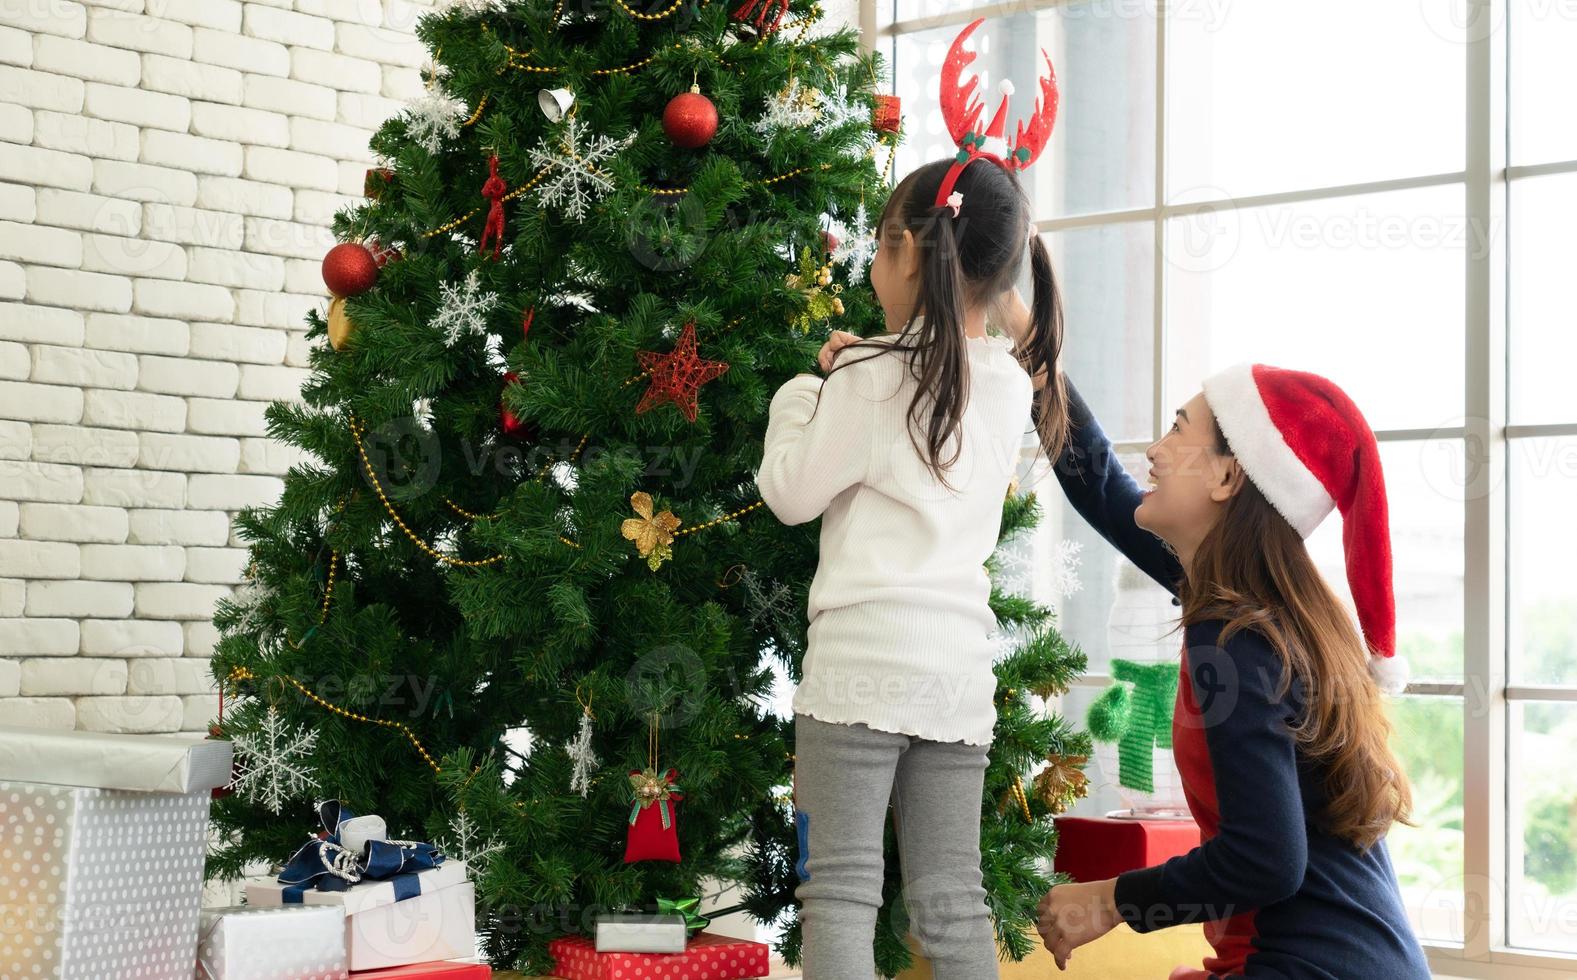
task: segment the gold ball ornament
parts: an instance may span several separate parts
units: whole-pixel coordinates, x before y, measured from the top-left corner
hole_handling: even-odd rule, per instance
[[[337,297],[331,301],[327,316],[327,334],[330,346],[336,351],[343,351],[348,345],[351,336],[355,329],[345,310],[346,299]]]

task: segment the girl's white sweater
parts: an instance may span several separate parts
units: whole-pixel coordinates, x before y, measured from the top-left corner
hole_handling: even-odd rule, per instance
[[[983,565],[996,547],[1004,498],[1016,469],[1023,436],[1030,423],[1032,385],[1004,338],[969,339],[970,392],[962,420],[960,454],[942,483],[929,471],[909,435],[908,410],[916,388],[907,353],[850,349],[839,356],[843,365],[825,381],[805,374],[786,382],[773,398],[758,485],[763,499],[781,521],[792,526],[822,516],[819,565],[810,590],[808,647],[792,709],[828,722],[854,724],[936,740],[990,744],[996,718],[990,583]]]

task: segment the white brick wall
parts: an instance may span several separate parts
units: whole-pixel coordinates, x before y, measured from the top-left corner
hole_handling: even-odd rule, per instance
[[[296,453],[267,439],[262,413],[270,400],[295,397],[304,378],[303,315],[326,301],[317,265],[332,240],[326,225],[359,189],[372,133],[411,93],[426,52],[412,37],[418,15],[432,0],[0,0],[0,722],[130,732],[205,732],[218,704],[206,661],[216,637],[209,621],[215,602],[239,583],[247,554],[232,538],[231,521],[240,507],[274,502]]]

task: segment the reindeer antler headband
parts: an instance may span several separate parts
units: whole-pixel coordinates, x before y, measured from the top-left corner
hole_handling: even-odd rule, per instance
[[[1060,97],[1050,56],[1042,49],[1048,74],[1040,80],[1040,94],[1030,123],[1018,122],[1010,153],[1005,138],[1008,98],[1014,92],[1010,81],[1001,82],[1002,100],[988,128],[983,132],[978,128],[985,107],[978,97],[979,76],[971,75],[966,85],[961,80],[964,69],[976,59],[977,53],[964,50],[963,44],[983,22],[981,18],[968,25],[954,40],[941,70],[940,103],[950,135],[959,149],[955,162],[945,176],[938,190],[935,207],[950,206],[956,218],[963,196],[955,192],[956,184],[967,165],[983,157],[1011,172],[1025,170],[1038,159],[1054,128]]]

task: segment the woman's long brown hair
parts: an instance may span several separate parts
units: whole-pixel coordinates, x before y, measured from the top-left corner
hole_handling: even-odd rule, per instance
[[[1220,643],[1243,628],[1263,634],[1285,663],[1279,696],[1286,696],[1295,681],[1301,689],[1302,710],[1292,732],[1303,753],[1325,767],[1328,806],[1313,818],[1322,829],[1365,850],[1383,837],[1394,823],[1409,821],[1412,800],[1408,780],[1389,744],[1392,729],[1379,690],[1368,669],[1369,651],[1351,615],[1317,570],[1300,536],[1250,481],[1246,479],[1197,550],[1182,587],[1183,624],[1223,618]],[[1232,451],[1217,427],[1218,452]]]

